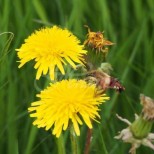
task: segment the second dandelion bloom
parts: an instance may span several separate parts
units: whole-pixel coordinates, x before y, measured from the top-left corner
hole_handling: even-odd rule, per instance
[[[20,59],[20,63],[19,68],[23,66],[26,63],[31,60],[35,60],[36,63],[34,67],[37,71],[36,79],[39,79],[42,74],[46,75],[49,72],[50,77],[53,81],[54,77],[54,73],[55,67],[58,67],[61,73],[65,75],[64,66],[65,65],[69,63],[74,69],[76,68],[76,64],[83,64],[84,59],[82,57],[87,51],[83,49],[83,45],[80,45],[80,41],[71,32],[66,29],[62,29],[56,26],[51,27],[53,28],[43,28],[37,31],[36,31],[30,36],[26,39],[25,38],[25,42],[19,49],[15,49],[18,51],[18,56]]]
[[[31,117],[35,117],[36,119],[33,124],[38,126],[39,127],[43,127],[47,130],[53,128],[53,134],[57,137],[59,137],[62,131],[62,130],[66,130],[68,128],[69,124],[72,124],[74,128],[75,132],[78,136],[80,135],[79,124],[82,125],[84,121],[89,128],[92,128],[92,125],[91,120],[97,121],[97,118],[100,118],[98,111],[99,111],[99,105],[103,102],[109,99],[105,94],[101,94],[97,96],[95,95],[96,89],[95,90],[95,85],[91,85],[87,84],[84,80],[78,80],[73,79],[69,80],[64,80],[51,85],[46,89],[42,91],[39,95],[37,95],[40,99],[39,101],[33,102],[30,108],[28,109]]]

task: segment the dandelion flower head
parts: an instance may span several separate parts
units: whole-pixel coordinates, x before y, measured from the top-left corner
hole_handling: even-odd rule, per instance
[[[84,42],[85,47],[86,46],[90,46],[89,47],[96,50],[96,54],[98,52],[106,52],[108,48],[106,48],[106,46],[110,46],[114,44],[115,43],[113,43],[110,41],[105,39],[103,34],[104,33],[99,31],[97,32],[93,32],[89,30],[91,29],[87,26],[84,26],[88,28],[88,31],[87,38]]]
[[[69,63],[75,70],[76,66],[76,63],[81,64],[83,64],[83,56],[87,51],[83,49],[83,45],[80,45],[80,41],[71,32],[66,29],[62,29],[56,26],[51,27],[53,28],[43,28],[37,31],[36,31],[32,34],[26,39],[25,38],[25,42],[19,49],[15,49],[18,51],[18,56],[20,60],[20,63],[19,68],[23,66],[26,63],[31,60],[35,60],[35,64],[34,68],[37,69],[36,79],[39,79],[42,74],[45,75],[49,72],[50,78],[54,80],[54,73],[55,67],[58,67],[61,73],[65,75],[64,66],[65,65]]]
[[[79,136],[80,135],[79,124],[82,125],[84,121],[89,128],[93,128],[92,127],[91,119],[97,121],[96,117],[97,118],[101,118],[100,117],[98,113],[99,109],[99,105],[103,102],[109,99],[105,94],[100,94],[99,96],[95,96],[95,85],[91,85],[87,84],[84,80],[69,79],[71,80],[63,80],[50,85],[47,89],[43,90],[39,95],[37,95],[40,99],[39,101],[33,102],[29,108],[28,108],[31,117],[35,117],[36,118],[33,124],[38,126],[38,128],[42,127],[46,130],[53,128],[52,134],[57,136],[58,137],[59,137],[62,131],[67,129],[70,123],[72,123],[74,129],[76,134]]]

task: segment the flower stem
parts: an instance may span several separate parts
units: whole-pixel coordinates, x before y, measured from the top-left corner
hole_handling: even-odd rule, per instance
[[[71,125],[70,131],[70,135],[72,148],[72,154],[78,154],[78,150],[77,141],[77,137],[74,131],[73,125],[72,127]]]
[[[88,129],[86,140],[85,148],[84,153],[85,154],[89,154],[91,141],[92,133],[92,129]]]
[[[56,139],[57,143],[58,150],[58,154],[66,154],[64,144],[63,135],[61,134],[59,138]]]

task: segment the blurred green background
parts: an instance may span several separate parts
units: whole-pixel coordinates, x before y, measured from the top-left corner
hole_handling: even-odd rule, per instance
[[[106,38],[117,44],[111,47],[107,59],[112,65],[114,69],[112,75],[118,78],[126,88],[125,92],[119,94],[111,90],[107,93],[112,99],[102,106],[101,116],[102,114],[101,124],[94,124],[93,140],[91,146],[91,154],[127,154],[130,146],[112,138],[121,130],[127,126],[118,120],[115,115],[117,113],[133,122],[134,118],[134,113],[140,113],[141,109],[139,102],[139,94],[143,93],[148,96],[154,98],[154,0],[94,0],[19,0],[0,0],[0,154],[58,154],[57,142],[55,138],[50,132],[46,132],[42,129],[38,129],[32,125],[32,121],[29,117],[27,110],[31,102],[36,100],[35,94],[39,92],[39,88],[45,87],[45,79],[35,82],[35,71],[32,63],[26,64],[23,68],[18,69],[18,59],[15,49],[20,47],[24,40],[29,35],[36,29],[45,26],[59,25],[67,28],[73,32],[83,42],[86,37],[87,30],[83,25],[88,25],[94,31],[103,31]],[[81,126],[82,133],[78,140],[81,154],[83,153],[86,135],[87,127]],[[70,141],[67,131],[64,135],[66,154],[71,154]],[[137,154],[153,154],[152,150],[146,147],[142,147],[137,150]]]

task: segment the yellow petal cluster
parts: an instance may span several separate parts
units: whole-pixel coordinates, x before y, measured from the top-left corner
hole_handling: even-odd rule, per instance
[[[66,29],[62,29],[56,26],[51,27],[53,28],[43,28],[37,31],[36,31],[32,34],[26,39],[25,38],[25,42],[19,49],[15,49],[18,51],[18,56],[20,60],[20,63],[19,68],[23,66],[26,63],[31,60],[35,60],[35,64],[34,68],[38,70],[37,71],[36,79],[39,79],[42,74],[45,75],[49,72],[51,80],[52,79],[54,79],[54,73],[55,67],[58,67],[61,73],[65,75],[64,65],[68,64],[69,63],[75,70],[76,66],[76,62],[78,64],[83,64],[83,56],[87,51],[83,49],[83,45],[79,45],[80,43],[76,36],[74,36],[71,32]]]
[[[99,113],[98,115],[99,108],[98,108],[101,103],[109,99],[110,98],[104,95],[106,94],[102,94],[98,96],[95,95],[96,89],[95,90],[95,85],[91,85],[87,84],[84,80],[69,79],[71,80],[63,80],[50,85],[47,89],[43,90],[40,94],[36,95],[41,99],[39,101],[33,102],[29,108],[28,108],[31,117],[35,117],[36,118],[33,124],[40,128],[40,127],[44,127],[46,131],[52,128],[53,128],[53,132],[52,133],[58,137],[59,137],[62,131],[67,129],[69,124],[73,123],[72,124],[76,133],[78,136],[80,135],[79,124],[82,125],[84,121],[89,128],[93,128],[92,127],[91,119],[97,121],[96,118],[100,118]]]

